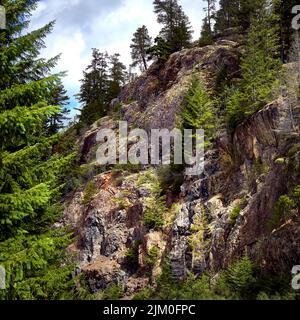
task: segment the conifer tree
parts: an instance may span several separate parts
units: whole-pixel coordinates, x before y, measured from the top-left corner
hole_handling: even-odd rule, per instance
[[[182,110],[182,117],[183,121],[182,125],[184,129],[195,129],[193,130],[201,129],[205,130],[206,144],[208,146],[213,138],[215,134],[216,124],[214,112],[214,103],[204,86],[202,82],[196,77],[194,77],[188,92],[185,98],[185,104]]]
[[[70,111],[66,106],[68,105],[69,97],[67,96],[67,92],[62,83],[61,79],[59,79],[57,85],[53,90],[50,101],[48,102],[50,105],[59,106],[61,107],[61,112],[50,117],[47,123],[47,130],[50,135],[57,133],[61,129],[63,129],[66,125],[66,121],[71,119],[67,116],[70,112]]]
[[[192,32],[189,20],[182,8],[179,4],[177,0],[154,0],[154,11],[157,15],[157,19],[158,23],[162,24],[163,26],[158,39],[160,38],[166,41],[166,42],[170,47],[170,53],[178,51],[188,46],[190,43],[192,36]]]
[[[272,93],[276,85],[280,70],[281,64],[279,57],[279,47],[278,24],[279,17],[275,14],[273,5],[269,5],[269,1],[262,0],[253,17],[247,38],[247,43],[245,53],[242,59],[241,66],[242,78],[239,86],[232,91],[227,106],[227,112],[229,119],[230,127],[234,128],[245,116],[249,115],[258,110],[272,99]]]
[[[260,0],[220,0],[219,7],[220,7],[215,16],[216,23],[215,26],[215,32],[221,33],[225,30],[230,28],[241,27],[243,31],[249,29],[251,17],[253,12],[257,10],[260,4]]]
[[[83,79],[81,80],[81,84],[80,93],[76,95],[77,98],[82,105],[81,113],[80,118],[80,122],[90,124],[94,121],[104,116],[107,112],[108,107],[107,102],[107,94],[109,83],[109,78],[108,61],[109,57],[107,53],[102,53],[97,49],[93,49],[92,57],[92,61],[90,65],[85,69]]]
[[[292,22],[293,17],[292,8],[297,5],[299,5],[299,1],[297,0],[276,0],[275,4],[276,6],[276,12],[280,17],[280,32],[281,54],[281,58],[284,63],[288,60],[289,51],[291,47],[293,40],[293,32],[296,30],[293,30],[291,20]]]
[[[212,33],[208,20],[207,16],[206,16],[203,21],[203,22],[200,39],[199,42],[200,46],[204,46],[209,45],[213,43],[213,37]]]
[[[206,13],[206,20],[210,33],[212,33],[212,19],[214,19],[216,7],[216,0],[205,0],[205,1],[207,4],[204,10]]]
[[[120,54],[115,54],[111,56],[110,57],[109,79],[108,96],[108,103],[110,103],[110,101],[118,96],[121,90],[122,86],[124,86],[126,79],[126,67],[120,60]]]
[[[56,106],[49,106],[47,102],[51,100],[51,95],[56,88],[59,81],[59,75],[51,75],[50,70],[55,64],[57,58],[47,61],[38,57],[40,50],[44,45],[44,38],[52,30],[53,22],[35,31],[26,33],[30,15],[37,5],[37,1],[31,0],[23,0],[13,1],[6,0],[1,3],[6,7],[7,17],[7,30],[0,33],[0,66],[1,70],[0,87],[0,229],[0,264],[6,268],[6,290],[0,290],[0,299],[53,299],[61,297],[72,289],[71,267],[64,252],[69,239],[62,230],[51,230],[52,225],[58,217],[59,212],[53,204],[59,194],[62,172],[72,156],[64,157],[57,154],[52,154],[52,147],[57,138],[48,136],[45,128],[45,124],[49,118],[61,112],[60,108]]]
[[[152,47],[148,49],[147,53],[149,54],[149,58],[151,59],[156,58],[159,60],[157,61],[163,62],[167,60],[172,52],[172,50],[171,46],[166,40],[161,37],[156,37],[154,41],[155,44]]]
[[[146,70],[147,70],[147,64],[148,56],[147,52],[148,50],[152,45],[152,40],[150,36],[149,35],[148,30],[146,26],[142,26],[142,27],[137,29],[137,30],[134,34],[132,41],[132,44],[130,45],[131,51],[131,56],[133,61],[132,66],[132,67],[136,67],[138,64],[142,72]]]

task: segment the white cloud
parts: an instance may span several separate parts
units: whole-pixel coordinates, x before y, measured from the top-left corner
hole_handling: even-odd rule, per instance
[[[82,77],[82,72],[86,67],[90,60],[91,54],[91,48],[97,48],[103,51],[107,51],[112,54],[117,52],[121,54],[121,58],[126,65],[130,65],[130,44],[133,34],[137,28],[143,25],[147,26],[153,39],[158,33],[161,27],[157,24],[153,8],[153,0],[41,0],[37,9],[34,13],[32,17],[31,29],[35,29],[40,27],[52,20],[56,20],[56,25],[54,31],[46,40],[47,48],[42,52],[43,56],[49,58],[61,53],[62,55],[57,70],[62,71],[67,71],[68,75],[64,81],[66,87],[71,95],[79,90],[80,85],[79,81]],[[191,21],[195,39],[199,37],[203,16],[203,2],[200,0],[183,0],[178,2],[180,2]]]

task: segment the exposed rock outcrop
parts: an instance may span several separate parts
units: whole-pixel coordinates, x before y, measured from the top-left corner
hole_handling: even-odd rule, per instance
[[[97,132],[103,128],[117,130],[117,120],[107,117],[96,122],[78,141],[80,152],[80,164],[94,167],[90,180],[95,187],[87,202],[86,185],[79,188],[66,198],[64,224],[72,225],[78,236],[78,242],[71,248],[78,253],[79,267],[87,274],[92,291],[104,290],[110,283],[117,283],[123,286],[128,296],[143,288],[159,274],[164,257],[168,257],[174,277],[182,280],[190,271],[199,274],[207,270],[216,273],[247,252],[264,270],[276,272],[290,271],[292,265],[300,263],[300,236],[299,215],[293,217],[275,230],[270,230],[269,223],[274,214],[274,206],[280,195],[287,193],[293,185],[299,184],[300,147],[295,149],[299,142],[299,110],[285,98],[279,98],[254,114],[238,127],[232,137],[223,132],[219,135],[212,149],[205,153],[205,172],[199,177],[187,177],[181,187],[181,195],[175,199],[181,208],[170,218],[161,231],[147,230],[143,222],[145,210],[144,202],[152,191],[137,183],[143,172],[123,176],[107,168],[99,168],[96,163]],[[121,104],[120,116],[133,127],[148,129],[157,128],[173,128],[194,72],[201,76],[209,91],[214,87],[216,76],[225,67],[229,77],[238,74],[240,47],[236,42],[220,40],[216,44],[202,48],[195,47],[173,54],[163,66],[154,63],[148,71],[123,89],[119,97],[112,104]],[[158,249],[157,258],[150,273],[146,262],[148,252],[154,247]],[[127,257],[130,249],[130,255],[138,254],[137,266],[129,266]]]
[[[238,69],[240,52],[239,44],[235,42],[224,40],[220,40],[214,45],[201,48],[197,47],[185,50],[172,54],[168,61],[162,66],[155,63],[141,76],[134,82],[124,87],[120,95],[118,102],[122,104],[121,112],[124,119],[138,128],[151,129],[165,128],[170,129],[174,128],[177,115],[182,105],[184,97],[189,87],[193,73],[197,73],[201,75],[208,88],[212,89],[214,85],[216,76],[225,66],[229,77],[237,73]]]
[[[205,250],[207,268],[214,272],[218,272],[246,252],[259,262],[263,268],[274,271],[290,271],[292,267],[300,257],[299,252],[299,228],[299,217],[277,230],[270,230],[268,224],[274,213],[274,206],[280,195],[285,194],[291,185],[297,183],[297,168],[288,170],[282,165],[276,163],[276,159],[287,156],[288,150],[300,141],[299,136],[290,123],[299,124],[298,110],[294,109],[291,115],[290,105],[287,100],[280,98],[253,115],[237,128],[233,138],[233,143],[229,146],[229,139],[221,138],[216,144],[216,149],[206,153],[206,171],[200,178],[187,181],[183,187],[186,201],[185,205],[177,217],[173,226],[172,255],[172,264],[175,277],[180,277],[185,275],[190,264],[188,259],[199,250],[191,255],[187,255],[189,249],[186,244],[191,236],[191,227],[197,215],[196,208],[200,206],[210,232],[203,239],[207,246]],[[241,208],[236,221],[230,221],[230,214],[237,205]]]

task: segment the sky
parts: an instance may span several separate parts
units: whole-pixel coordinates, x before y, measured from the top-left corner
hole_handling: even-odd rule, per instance
[[[79,92],[80,84],[79,80],[82,78],[82,73],[91,60],[91,49],[96,48],[102,51],[107,51],[109,54],[120,53],[122,62],[129,67],[131,62],[130,53],[130,45],[133,34],[139,26],[146,25],[151,36],[155,38],[158,34],[161,27],[156,21],[156,17],[153,11],[153,0],[148,0],[41,0],[36,11],[32,14],[30,29],[33,30],[41,27],[50,21],[55,20],[56,22],[53,32],[46,38],[45,42],[47,47],[42,51],[42,57],[49,58],[61,53],[61,58],[55,71],[67,71],[67,75],[64,79],[64,84],[68,92],[70,99],[70,107],[75,115],[74,107],[80,107],[73,95]],[[185,12],[189,17],[194,33],[194,39],[199,39],[201,26],[204,15],[203,8],[204,4],[204,0],[178,0]]]

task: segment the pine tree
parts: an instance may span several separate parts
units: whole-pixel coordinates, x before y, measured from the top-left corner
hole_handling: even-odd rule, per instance
[[[213,43],[213,37],[212,33],[208,20],[207,16],[206,16],[203,21],[203,22],[199,44],[200,46],[204,46],[209,45]]]
[[[50,105],[59,106],[61,107],[61,112],[50,117],[47,123],[47,129],[49,134],[51,135],[57,133],[61,129],[63,129],[66,125],[66,121],[71,119],[67,116],[70,112],[70,109],[69,109],[65,106],[68,105],[69,97],[67,96],[67,92],[62,83],[61,79],[59,79],[57,85],[53,90],[51,94],[51,98],[48,102]]]
[[[115,54],[111,56],[110,57],[109,79],[108,96],[108,101],[106,102],[110,103],[110,101],[118,96],[121,90],[122,86],[124,86],[126,79],[126,67],[120,60],[120,54]]]
[[[92,61],[90,65],[85,69],[83,79],[81,80],[81,84],[80,93],[76,95],[77,98],[82,105],[81,113],[80,118],[80,122],[88,124],[92,123],[99,118],[103,117],[107,112],[108,108],[107,99],[107,93],[109,84],[108,63],[108,59],[109,57],[107,53],[102,53],[97,49],[93,49],[92,57]]]
[[[274,12],[274,6],[270,6],[268,0],[262,0],[253,17],[247,38],[247,43],[245,53],[242,59],[241,66],[242,78],[238,88],[234,88],[227,104],[227,113],[230,126],[232,129],[247,116],[258,110],[272,99],[272,93],[277,83],[277,80],[280,72],[281,66],[279,55],[278,16]]]
[[[166,40],[161,37],[156,37],[154,41],[155,44],[150,48],[149,48],[147,52],[149,55],[149,57],[150,59],[157,58],[159,62],[163,62],[168,60],[169,57],[172,52],[172,50],[171,46]]]
[[[142,27],[137,29],[137,30],[134,34],[132,41],[132,44],[130,45],[131,51],[131,56],[133,61],[132,66],[135,67],[139,64],[140,69],[142,72],[146,70],[147,70],[147,64],[148,56],[147,51],[152,45],[152,40],[150,36],[149,35],[148,30],[146,26],[142,26]]]
[[[276,12],[280,17],[280,32],[281,54],[281,58],[284,63],[288,60],[289,51],[291,47],[293,40],[293,31],[291,20],[292,22],[293,17],[292,8],[297,5],[299,5],[299,1],[297,0],[276,0],[275,4],[276,6]]]
[[[57,154],[52,154],[53,145],[57,138],[48,136],[45,128],[45,124],[49,118],[61,112],[60,107],[47,105],[59,81],[59,75],[51,75],[50,70],[55,64],[57,57],[48,61],[39,58],[40,49],[44,47],[44,38],[52,30],[53,22],[42,28],[25,34],[29,21],[30,14],[36,7],[38,1],[26,0],[10,1],[6,0],[1,3],[5,6],[7,14],[7,30],[0,33],[0,66],[1,70],[0,87],[0,229],[0,264],[6,268],[6,290],[0,290],[0,299],[36,299],[59,298],[74,286],[70,283],[72,266],[68,263],[68,259],[64,253],[66,245],[70,241],[63,230],[51,230],[50,226],[58,219],[59,210],[53,205],[59,193],[59,188],[62,181],[62,172],[72,156],[64,157]]]
[[[255,281],[254,272],[254,268],[253,263],[249,257],[246,254],[242,259],[238,261],[231,265],[225,273],[225,280],[230,290],[235,296],[235,298],[240,299],[247,298],[251,293],[251,289],[253,286]]]
[[[127,73],[126,71],[125,83],[131,83],[137,78],[137,74],[133,72],[132,67],[133,66],[129,66]]]
[[[233,13],[235,4],[235,0],[232,1],[228,0],[220,0],[219,5],[219,9],[216,14],[216,18],[215,31],[217,33],[221,33],[225,30],[232,27],[233,25]]]
[[[232,28],[241,27],[243,31],[249,29],[252,13],[255,12],[260,5],[260,0],[220,0],[219,6],[220,7],[215,16],[216,23],[215,26],[215,32],[221,33],[227,29]]]
[[[207,5],[204,9],[204,10],[206,13],[206,20],[208,27],[208,29],[212,35],[212,19],[214,18],[216,9],[216,0],[205,0],[206,3],[207,1]]]
[[[163,26],[158,39],[160,38],[166,41],[166,42],[170,47],[170,53],[172,53],[181,50],[189,45],[192,37],[192,32],[189,20],[182,8],[179,4],[177,0],[154,0],[154,11],[157,15],[157,19],[158,23],[162,24]]]
[[[183,121],[182,125],[184,129],[195,129],[193,130],[203,129],[205,132],[206,142],[206,146],[208,146],[215,135],[216,124],[214,112],[213,107],[214,103],[204,86],[202,82],[196,77],[194,77],[188,92],[185,98],[185,103],[182,110],[182,117]]]

